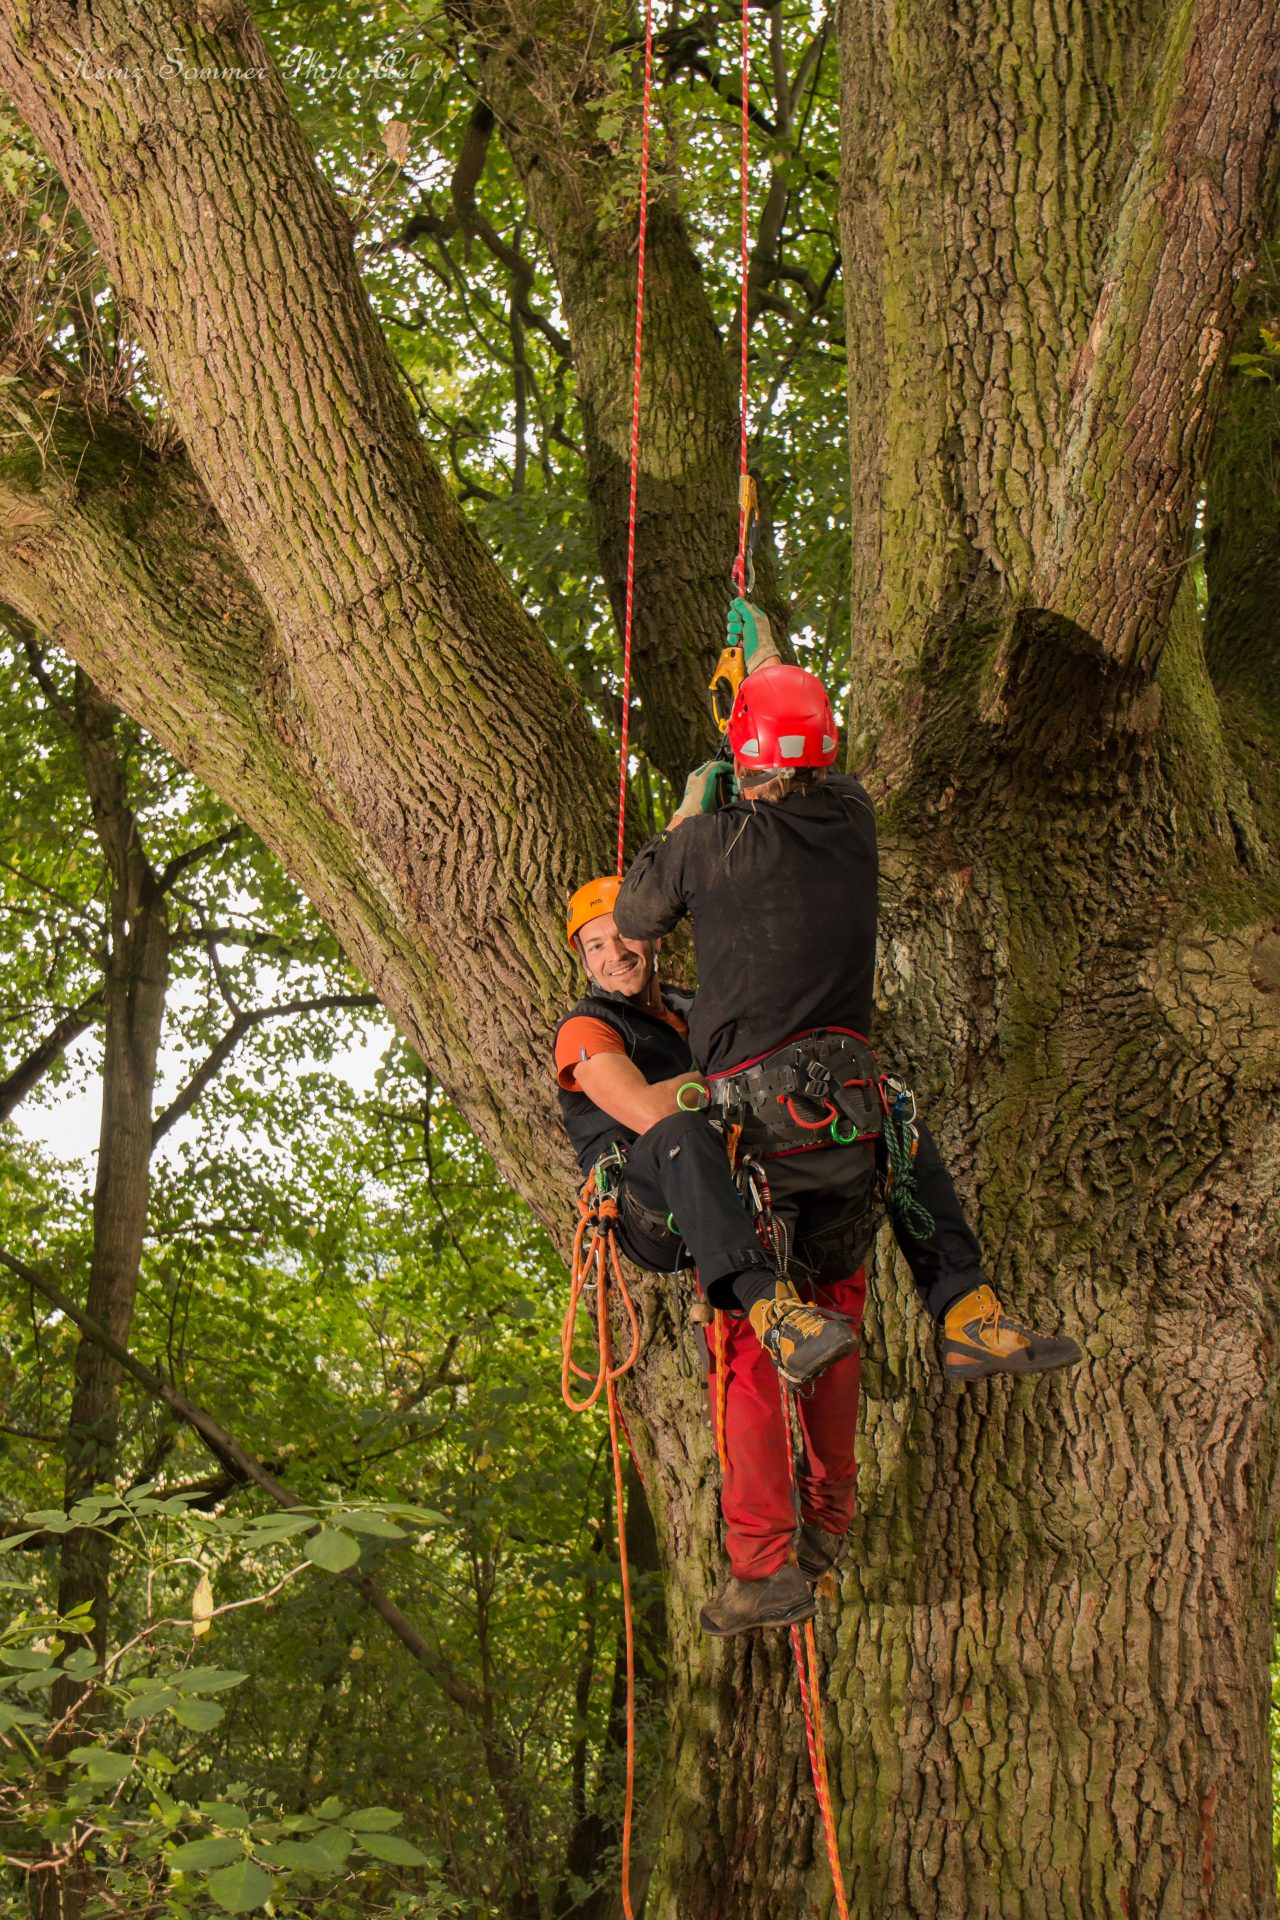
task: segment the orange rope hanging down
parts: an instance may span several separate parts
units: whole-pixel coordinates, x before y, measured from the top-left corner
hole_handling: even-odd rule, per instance
[[[637,278],[630,447],[630,474],[626,569],[617,846],[617,872],[620,877],[624,870],[625,822],[629,751],[629,715],[635,579],[635,555],[639,461],[641,381],[653,53],[653,0],[646,0],[642,125],[637,254]]]
[[[850,1920],[839,1853],[838,1835],[826,1761],[821,1692],[813,1621],[809,1618],[802,1628],[794,1624],[790,1630],[799,1683],[806,1738],[814,1789],[820,1815],[839,1920]],[[792,1452],[792,1399],[785,1380],[780,1380],[786,1451],[793,1493],[797,1492],[794,1460]]]
[[[621,1421],[615,1382],[633,1367],[640,1348],[639,1322],[620,1264],[615,1235],[618,1212],[616,1195],[598,1188],[593,1171],[582,1189],[572,1258],[570,1298],[563,1323],[561,1389],[565,1405],[574,1413],[590,1410],[604,1393],[609,1423],[624,1622],[626,1677],[626,1764],[622,1851],[622,1901],[625,1920],[634,1920],[630,1894],[630,1869],[635,1777],[635,1661],[630,1579],[625,1534],[625,1501],[619,1434]],[[573,1347],[579,1304],[586,1286],[594,1286],[598,1367],[594,1376],[574,1362]],[[611,1278],[617,1289],[630,1326],[630,1347],[624,1359],[613,1364],[609,1288]],[[593,1383],[585,1398],[575,1398],[570,1376]]]

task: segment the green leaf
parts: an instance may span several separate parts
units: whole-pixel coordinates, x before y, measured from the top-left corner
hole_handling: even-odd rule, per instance
[[[428,1864],[428,1857],[415,1846],[396,1835],[384,1834],[368,1834],[360,1836],[359,1844],[363,1851],[375,1858],[393,1865],[416,1866]]]
[[[51,1669],[54,1663],[52,1655],[47,1652],[17,1647],[0,1649],[0,1661],[11,1668],[23,1670],[40,1671]]]
[[[325,1876],[334,1871],[337,1864],[323,1848],[311,1841],[284,1840],[276,1843],[259,1847],[260,1854],[273,1865]]]
[[[0,1553],[17,1547],[34,1537],[34,1529],[7,1536],[0,1540]]]
[[[167,1859],[170,1866],[184,1872],[219,1868],[241,1857],[244,1851],[242,1843],[232,1836],[215,1835],[178,1845],[169,1852]]]
[[[239,1685],[248,1677],[245,1672],[211,1667],[196,1667],[173,1676],[173,1685],[182,1691],[197,1694],[220,1692]]]
[[[198,1808],[204,1817],[213,1823],[241,1831],[248,1831],[252,1825],[251,1817],[245,1808],[238,1803],[226,1801],[201,1801]]]
[[[81,1747],[72,1750],[68,1757],[73,1765],[85,1768],[91,1778],[99,1782],[115,1783],[123,1780],[133,1771],[134,1757],[131,1753],[127,1754],[96,1747]]]
[[[125,1708],[125,1717],[129,1719],[147,1717],[165,1710],[179,1697],[171,1687],[159,1686],[137,1695]]]
[[[312,1840],[311,1844],[323,1851],[333,1868],[342,1867],[352,1849],[353,1836],[342,1827],[331,1826],[317,1831]]]
[[[359,1546],[348,1534],[334,1529],[325,1529],[308,1539],[304,1550],[307,1559],[331,1572],[341,1573],[359,1561]]]
[[[403,1539],[407,1537],[403,1529],[381,1515],[365,1511],[353,1512],[343,1512],[340,1517],[343,1526],[356,1532],[389,1539]]]
[[[349,1830],[357,1833],[370,1832],[384,1832],[401,1824],[404,1816],[399,1812],[380,1805],[367,1808],[353,1810],[346,1818],[344,1824]]]
[[[43,1725],[42,1716],[29,1711],[6,1705],[0,1703],[0,1733],[6,1732],[17,1726]]]
[[[271,1896],[273,1885],[272,1876],[253,1860],[245,1858],[212,1875],[208,1883],[208,1892],[224,1911],[231,1913],[247,1912],[262,1907]]]
[[[225,1708],[215,1702],[198,1699],[179,1700],[169,1710],[174,1720],[183,1727],[195,1731],[207,1731],[218,1725],[225,1717]]]

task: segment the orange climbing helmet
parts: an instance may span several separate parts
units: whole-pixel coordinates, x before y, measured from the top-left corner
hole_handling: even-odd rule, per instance
[[[592,878],[573,893],[568,906],[566,929],[567,942],[572,952],[576,937],[584,925],[591,920],[613,911],[622,883],[617,875]]]
[[[830,702],[822,682],[813,674],[798,666],[778,662],[761,668],[744,678],[738,690],[726,732],[727,742],[740,763],[751,769],[831,766],[837,755],[837,732]]]

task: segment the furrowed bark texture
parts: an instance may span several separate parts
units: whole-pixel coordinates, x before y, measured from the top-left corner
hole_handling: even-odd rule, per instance
[[[356,865],[356,902],[321,880],[318,905],[357,934],[351,956],[433,1063],[508,1171],[553,1189],[565,1165],[547,1129],[538,1060],[569,975],[555,928],[565,893],[608,860],[608,767],[562,671],[467,526],[419,441],[394,364],[369,310],[352,258],[349,226],[313,164],[258,34],[243,7],[177,8],[163,20],[120,4],[93,10],[15,7],[0,21],[0,57],[10,90],[86,218],[183,434],[187,452],[275,638],[274,749],[267,798],[285,799],[280,757],[307,771],[304,788]],[[291,841],[267,834],[289,861]]]
[[[456,0],[452,10],[472,38],[481,85],[527,193],[529,210],[549,250],[572,344],[578,399],[583,419],[588,488],[601,563],[620,633],[624,617],[635,307],[639,148],[638,78],[608,53],[620,23],[608,10],[534,0]],[[723,640],[738,538],[739,408],[735,366],[717,328],[663,152],[663,130],[655,107],[647,240],[633,656],[636,736],[654,763],[675,783],[715,746],[706,685]],[[786,625],[766,547],[758,552],[757,599],[769,610],[780,638]],[[625,144],[600,134],[604,114],[628,129]],[[620,110],[617,91],[626,84],[632,99]]]
[[[1174,590],[1191,531],[1194,482],[1135,451],[1156,494],[1135,532],[1128,481],[1110,468],[1081,486],[1081,409],[1092,409],[1109,463],[1124,406],[1114,341],[1169,342],[1183,384],[1150,363],[1172,447],[1198,448],[1214,398],[1162,271],[1200,154],[1229,202],[1213,247],[1185,252],[1183,295],[1202,329],[1244,261],[1274,108],[1255,0],[1225,16],[1191,0],[1176,17],[1152,6],[1061,14],[851,10],[844,21],[856,518],[875,505],[854,563],[867,714],[888,715],[883,1051],[915,1074],[972,1202],[996,1281],[1017,1313],[1079,1330],[1088,1364],[1066,1380],[942,1391],[896,1275],[882,1271],[866,1344],[863,1505],[838,1613],[824,1612],[830,1755],[855,1912],[869,1920],[1121,1915],[1203,1920],[1271,1912],[1265,1665],[1275,1535],[1277,911],[1274,759],[1237,714],[1229,752],[1190,592]],[[19,98],[85,211],[180,421],[192,463],[277,644],[289,772],[238,701],[227,703],[281,842],[364,933],[355,957],[395,1008],[436,1035],[432,1056],[523,1191],[545,1210],[559,1189],[541,1025],[566,981],[553,930],[583,815],[608,823],[604,769],[571,728],[577,710],[422,460],[326,198],[268,81],[156,80],[163,44],[215,66],[255,63],[260,43],[234,8],[155,26],[110,0],[92,12],[12,10],[0,40]],[[670,1285],[640,1290],[650,1344],[627,1400],[669,1571],[673,1743],[647,1920],[723,1920],[832,1910],[783,1643],[707,1648],[695,1612],[716,1570],[712,1454]],[[213,702],[166,686],[179,646],[217,645],[192,594],[193,640],[170,635],[145,670],[189,723]],[[137,56],[138,83],[62,77],[77,48],[110,67]],[[157,585],[129,576],[152,633],[166,631]],[[506,736],[492,766],[472,741],[478,713]],[[316,811],[355,873],[334,887]],[[1159,231],[1149,247],[1133,239],[1158,176]],[[190,560],[166,548],[155,579],[189,580]],[[1079,573],[1046,593],[1074,541]]]
[[[1228,713],[1215,698],[1185,558],[1236,280],[1248,272],[1274,148],[1275,56],[1257,11],[903,9],[844,11],[845,237],[853,418],[856,681],[882,803],[881,1053],[913,1074],[968,1199],[998,1291],[1018,1319],[1068,1326],[1087,1348],[1080,1371],[1039,1382],[944,1388],[898,1271],[881,1261],[866,1336],[860,1507],[838,1611],[825,1613],[831,1763],[855,1913],[880,1920],[1124,1915],[1186,1920],[1273,1913],[1267,1671],[1275,1561],[1280,1022],[1275,744],[1243,694]],[[809,1827],[773,1839],[752,1826],[702,1740],[679,1767],[655,1915],[726,1912],[736,1872],[780,1888],[788,1859],[816,1913],[832,1910]],[[734,1726],[740,1772],[792,1792],[795,1744],[744,1686]],[[701,1868],[680,1836],[679,1791],[702,1804],[722,1851]]]

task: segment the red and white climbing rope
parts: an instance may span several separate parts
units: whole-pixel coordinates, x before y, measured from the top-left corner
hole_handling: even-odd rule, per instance
[[[637,250],[637,283],[634,344],[630,449],[630,475],[626,567],[618,814],[617,871],[620,877],[624,870],[625,822],[629,752],[629,713],[635,582],[635,556],[639,459],[641,386],[653,53],[653,0],[646,0],[641,150]]]
[[[748,400],[749,286],[750,264],[749,241],[749,108],[750,30],[748,0],[742,0],[741,19],[741,112],[740,206],[741,218],[740,255],[740,425],[739,448],[739,531],[734,576],[740,596],[747,591],[747,544],[749,520],[748,453]]]

